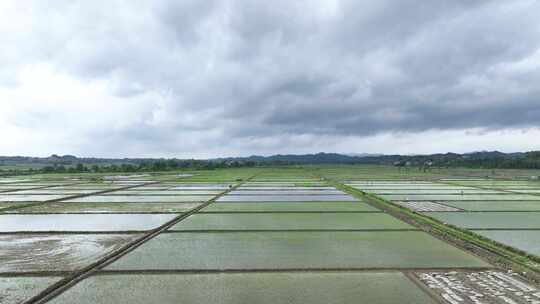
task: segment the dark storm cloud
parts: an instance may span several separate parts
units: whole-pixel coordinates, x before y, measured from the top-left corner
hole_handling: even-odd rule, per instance
[[[474,128],[497,129],[537,127],[540,123],[540,1],[347,1],[162,1],[140,2],[124,1],[90,2],[54,1],[46,5],[38,1],[15,10],[32,22],[19,28],[0,28],[7,47],[0,59],[5,71],[0,73],[0,87],[14,87],[17,83],[9,76],[23,70],[24,65],[44,64],[54,67],[55,72],[84,83],[99,81],[104,82],[112,104],[125,114],[95,127],[81,130],[82,137],[106,134],[113,124],[115,141],[155,147],[161,145],[170,151],[180,149],[169,142],[181,142],[182,149],[202,149],[212,142],[222,145],[248,138],[273,138],[277,146],[291,136],[369,136],[391,132],[417,132]],[[42,114],[36,100],[36,117]]]

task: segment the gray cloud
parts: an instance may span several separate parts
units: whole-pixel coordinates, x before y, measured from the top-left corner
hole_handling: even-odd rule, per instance
[[[68,1],[9,3],[0,24],[0,42],[7,47],[0,54],[0,95],[8,111],[0,119],[20,132],[34,129],[59,130],[63,127],[58,118],[68,118],[72,134],[54,148],[99,155],[128,153],[159,155],[184,154],[205,155],[280,151],[285,143],[292,151],[325,150],[315,138],[325,138],[325,144],[354,137],[361,143],[366,138],[394,134],[477,129],[492,131],[540,127],[540,2],[536,1],[165,1],[138,2],[120,1]],[[28,80],[36,67],[46,66],[49,74],[64,77],[58,83],[73,83],[78,93],[47,92],[47,103],[38,96],[27,97],[36,84]],[[113,151],[106,140],[96,142],[93,138],[106,135],[120,145]],[[20,100],[25,100],[31,109],[23,112]],[[87,122],[88,117],[96,117],[96,125]],[[52,77],[48,76],[34,82],[47,82]],[[68,104],[71,112],[59,113]],[[6,151],[18,151],[14,143]],[[22,19],[20,26],[10,24]],[[75,136],[80,140],[66,143]]]

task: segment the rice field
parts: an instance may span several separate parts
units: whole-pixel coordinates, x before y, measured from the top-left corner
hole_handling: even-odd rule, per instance
[[[434,218],[446,224],[469,230],[482,236],[503,244],[526,252],[532,255],[539,255],[540,221],[540,182],[523,180],[501,180],[457,178],[447,179],[430,178],[423,181],[386,180],[382,181],[378,180],[346,181],[347,185],[377,196],[398,205]]]
[[[447,172],[419,173],[403,176],[392,169],[367,166],[331,167],[322,166],[315,168],[269,168],[235,169],[153,174],[109,174],[101,182],[67,175],[44,175],[0,180],[0,303],[7,303],[258,303],[450,303],[442,295],[432,290],[434,273],[499,273],[499,269],[482,257],[438,238],[380,209],[361,196],[353,195],[335,184],[347,185],[388,199],[402,206],[481,233],[500,242],[512,241],[514,246],[523,246],[529,240],[537,240],[536,235],[519,238],[508,234],[521,228],[528,233],[537,229],[536,213],[511,211],[513,204],[526,206],[519,211],[534,210],[540,202],[540,196],[503,189],[501,183],[477,186],[485,180],[476,179],[473,184]],[[499,205],[490,208],[506,212],[491,212],[488,201]],[[528,251],[537,252],[540,246],[529,246]],[[492,196],[506,198],[493,201]],[[517,304],[522,298],[513,296]],[[508,233],[498,237],[495,232]],[[522,182],[520,186],[533,186]]]

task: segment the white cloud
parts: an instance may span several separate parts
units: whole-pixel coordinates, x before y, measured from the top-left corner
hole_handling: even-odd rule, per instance
[[[68,153],[89,156],[154,156],[207,157],[233,155],[328,151],[355,152],[414,153],[495,149],[511,151],[537,148],[531,138],[538,135],[540,108],[539,70],[540,30],[540,5],[537,1],[423,2],[397,3],[393,1],[277,1],[273,2],[215,1],[59,1],[45,2],[39,1],[1,1],[0,6],[0,123],[2,134],[0,154],[46,155],[53,153]]]

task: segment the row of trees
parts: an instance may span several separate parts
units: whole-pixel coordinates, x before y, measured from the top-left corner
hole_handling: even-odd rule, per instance
[[[480,152],[468,154],[458,154],[454,153],[410,156],[384,156],[380,158],[381,162],[387,164],[391,161],[394,166],[401,167],[421,167],[428,171],[430,167],[456,167],[477,168],[500,169],[540,169],[540,151],[531,151],[533,152],[507,154],[498,152]]]
[[[70,166],[59,164],[48,165],[41,168],[19,169],[0,170],[3,175],[30,174],[43,173],[97,173],[120,172],[146,172],[171,171],[183,169],[194,170],[210,170],[223,168],[253,167],[259,164],[255,162],[249,161],[244,162],[240,161],[215,161],[193,160],[186,160],[168,159],[166,160],[146,161],[138,163],[126,163],[98,165],[99,164],[86,164],[80,163]]]

